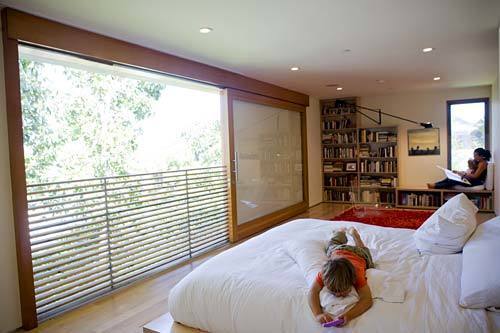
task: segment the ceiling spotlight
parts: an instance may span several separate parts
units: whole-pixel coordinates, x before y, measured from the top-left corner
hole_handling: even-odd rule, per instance
[[[386,82],[384,81],[386,80],[378,79],[380,80],[376,80],[376,82],[381,84]]]
[[[339,85],[337,84],[334,83],[330,84],[326,84],[326,87],[336,87]]]
[[[348,53],[351,52],[351,49],[344,49],[343,51],[344,53]]]
[[[336,90],[339,91],[343,90],[343,88],[341,87],[337,87]]]
[[[434,48],[430,47],[426,47],[428,48],[424,48],[423,47],[422,52],[426,53],[430,52],[434,50]]]
[[[442,78],[438,76],[437,76],[433,78],[434,81],[438,81]]]
[[[207,27],[203,27],[199,29],[200,33],[205,34],[209,33],[214,30],[212,29],[214,28]]]
[[[291,67],[290,70],[293,71],[298,71],[299,69],[299,67],[298,67],[294,66],[296,67]]]

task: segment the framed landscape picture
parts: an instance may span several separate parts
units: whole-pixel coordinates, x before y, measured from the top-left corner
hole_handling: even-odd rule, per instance
[[[426,129],[414,129],[408,130],[408,152],[409,156],[432,155],[440,155],[440,147],[439,132],[439,128],[430,128]]]

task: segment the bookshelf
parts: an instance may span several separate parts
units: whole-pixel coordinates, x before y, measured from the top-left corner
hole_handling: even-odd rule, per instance
[[[357,103],[355,98],[347,98],[345,99],[321,100],[322,158],[323,202],[347,203],[345,202],[356,203],[395,205],[398,172],[397,155],[397,127],[361,128],[359,115],[354,107],[348,105]]]
[[[447,201],[459,193],[463,193],[478,207],[480,212],[494,212],[494,208],[493,204],[494,200],[494,196],[493,191],[483,190],[480,191],[476,190],[464,191],[460,190],[442,189],[428,189],[406,188],[397,188],[397,200],[396,207],[402,208],[419,209],[437,209]]]

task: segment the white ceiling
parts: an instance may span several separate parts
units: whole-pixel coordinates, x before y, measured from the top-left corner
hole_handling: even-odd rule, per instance
[[[229,70],[317,97],[354,96],[402,91],[483,85],[492,84],[498,72],[498,28],[500,21],[500,0],[234,0],[151,0],[139,1],[123,0],[89,1],[67,0],[0,0],[4,5],[85,29]],[[198,32],[201,26],[213,27],[214,31],[205,35]],[[345,89],[340,93],[326,84],[339,84]],[[426,55],[420,49],[429,46],[437,49]],[[294,73],[288,69],[296,64],[301,70]],[[438,74],[442,79],[436,82],[431,79]]]

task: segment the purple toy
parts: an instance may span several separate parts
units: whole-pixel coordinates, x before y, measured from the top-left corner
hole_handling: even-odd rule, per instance
[[[333,321],[332,321],[322,324],[323,327],[339,327],[343,325],[344,324],[344,320],[342,319],[338,319]]]

